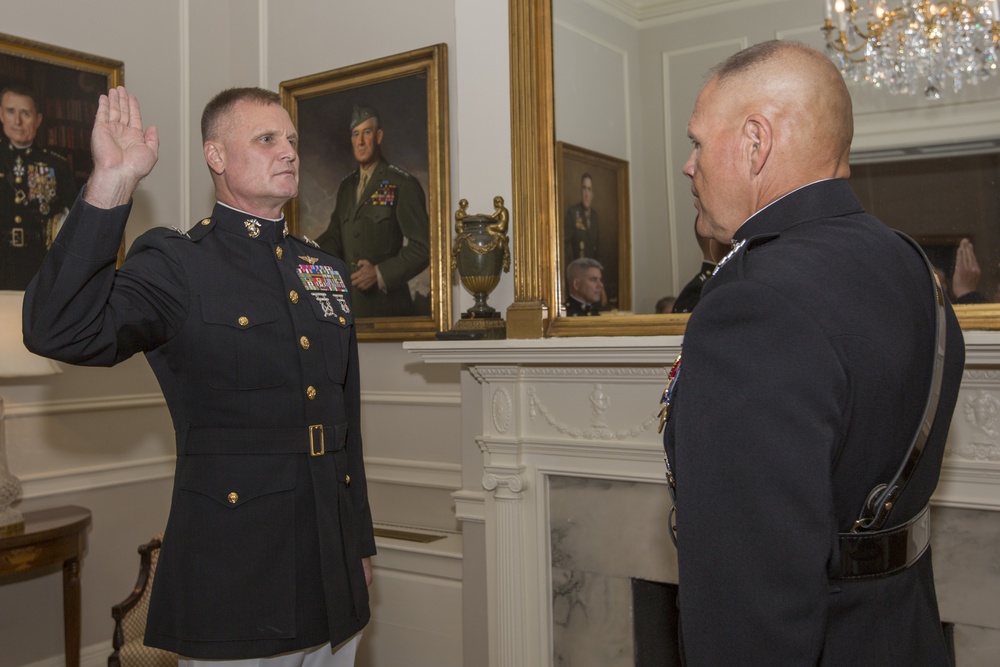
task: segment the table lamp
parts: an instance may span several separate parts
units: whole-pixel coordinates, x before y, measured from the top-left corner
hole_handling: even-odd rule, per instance
[[[23,345],[21,330],[21,311],[23,299],[23,292],[0,291],[0,379],[48,375],[63,372],[57,363],[29,352]],[[21,481],[9,471],[6,450],[6,434],[5,409],[2,396],[0,396],[0,535],[14,534],[23,530],[23,517],[21,511],[14,506],[22,497]]]

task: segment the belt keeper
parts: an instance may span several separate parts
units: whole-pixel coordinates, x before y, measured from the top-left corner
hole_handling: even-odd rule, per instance
[[[325,444],[323,426],[319,423],[318,425],[309,425],[309,433],[310,455],[313,456],[323,456],[325,453]]]

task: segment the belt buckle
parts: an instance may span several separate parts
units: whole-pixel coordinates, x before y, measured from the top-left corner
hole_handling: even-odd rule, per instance
[[[323,456],[325,453],[325,443],[323,427],[321,424],[309,426],[310,456]]]

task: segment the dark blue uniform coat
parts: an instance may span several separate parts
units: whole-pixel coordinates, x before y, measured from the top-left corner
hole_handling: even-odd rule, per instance
[[[930,550],[910,568],[889,577],[858,581],[832,581],[839,567],[838,532],[849,531],[873,486],[891,479],[907,451],[925,406],[932,368],[935,312],[928,269],[914,248],[864,211],[845,180],[826,180],[804,187],[757,213],[738,230],[734,240],[746,242],[706,283],[686,330],[674,404],[664,444],[676,475],[680,622],[687,665],[909,667],[948,664],[932,578]],[[935,488],[964,364],[962,331],[948,306],[946,367],[937,418],[921,462],[885,526],[904,524],[924,507]]]
[[[370,618],[361,559],[376,553],[367,495],[360,429],[358,353],[344,263],[314,246],[286,234],[284,221],[266,221],[221,205],[187,233],[157,227],[136,239],[123,266],[116,273],[115,260],[130,206],[101,211],[79,198],[25,296],[24,341],[35,352],[70,363],[111,366],[143,351],[160,382],[177,434],[177,462],[173,498],[149,609],[146,643],[190,657],[216,659],[260,657],[343,640],[358,632]]]

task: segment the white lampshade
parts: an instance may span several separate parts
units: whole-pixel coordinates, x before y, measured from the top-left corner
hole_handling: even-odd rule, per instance
[[[28,377],[61,373],[63,369],[55,362],[29,352],[24,346],[22,341],[21,314],[24,292],[0,291],[0,378]]]

